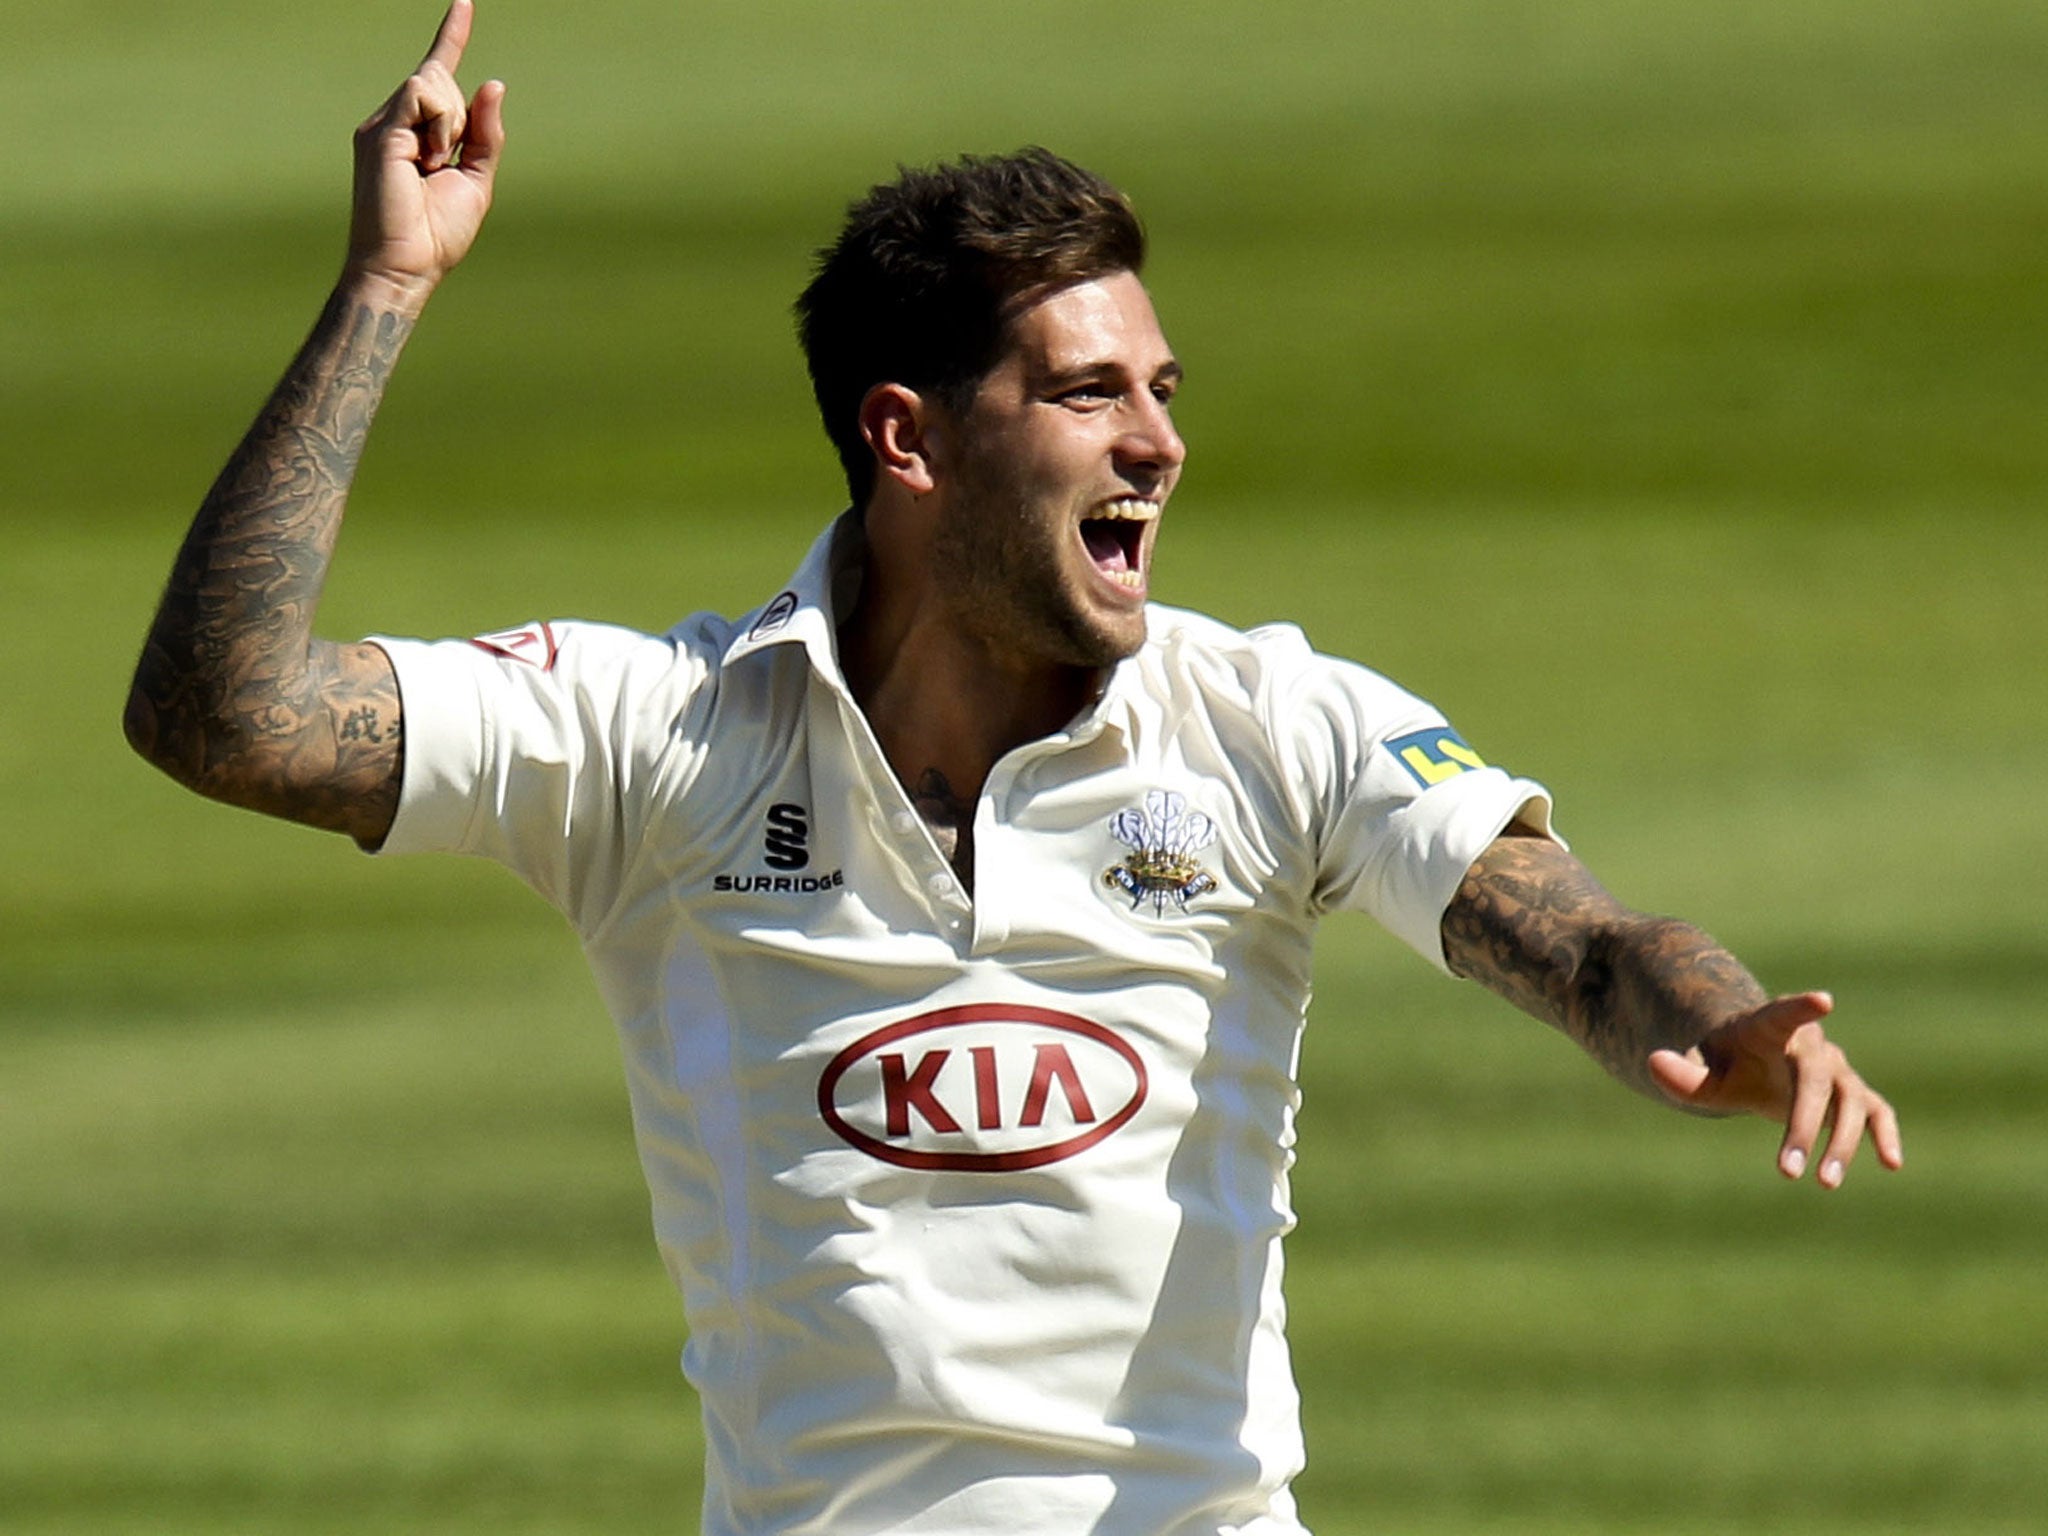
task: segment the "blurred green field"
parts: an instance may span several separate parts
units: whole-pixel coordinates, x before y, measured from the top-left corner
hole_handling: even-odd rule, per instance
[[[324,619],[327,632],[467,633],[558,613],[647,625],[765,597],[838,502],[786,311],[845,199],[902,161],[1041,140],[1100,167],[1134,192],[1156,238],[1151,282],[1191,378],[1180,415],[1194,455],[1161,552],[1160,595],[1241,621],[1283,616],[1440,701],[1487,756],[1549,781],[1576,847],[1628,899],[1706,922],[1778,987],[1833,987],[1843,1035],[1907,1116],[1909,1169],[1825,1196],[1776,1181],[1766,1127],[1684,1122],[1616,1091],[1557,1039],[1427,972],[1361,923],[1330,926],[1310,1037],[1290,1293],[1312,1459],[1298,1491],[1318,1533],[2023,1533],[2048,1521],[2048,1044],[2040,1032],[2048,701],[2028,659],[2048,647],[2048,367],[2048,11],[2022,0],[1385,3],[708,6],[485,0],[469,75],[507,77],[513,142],[491,227],[416,339],[368,457]],[[653,1251],[610,1032],[566,930],[502,873],[453,861],[376,864],[335,840],[190,801],[125,754],[115,722],[135,648],[187,515],[318,308],[339,256],[350,130],[426,46],[433,2],[0,5],[0,598],[16,659],[0,760],[0,1528],[15,1536],[198,1532],[645,1533],[694,1530],[701,1441],[675,1362],[682,1323]]]

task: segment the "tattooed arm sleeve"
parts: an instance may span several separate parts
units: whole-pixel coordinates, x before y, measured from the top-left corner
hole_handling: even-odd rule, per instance
[[[1620,1081],[1663,1101],[1648,1072],[1647,1057],[1658,1048],[1686,1049],[1722,1023],[1765,1004],[1766,993],[1744,967],[1706,933],[1684,922],[1637,913],[1621,905],[1566,849],[1513,826],[1475,861],[1441,921],[1445,955],[1454,973],[1480,982],[1521,1009],[1563,1031]]]
[[[495,172],[504,144],[503,85],[488,81],[467,102],[455,78],[474,20],[468,0],[453,0],[425,59],[356,132],[354,194],[344,279],[271,399],[209,493],[180,553],[137,669],[124,720],[127,737],[142,755],[201,794],[348,834],[368,846],[380,845],[396,813],[403,746],[396,681],[388,658],[377,646],[316,643],[310,628],[355,468],[393,366],[427,296],[468,251],[490,204]]]
[[[413,311],[388,302],[369,284],[344,284],[332,298],[282,381],[210,490],[180,551],[138,665],[124,718],[126,736],[139,753],[181,783],[211,798],[351,835],[368,847],[380,843],[396,812],[403,740],[398,693],[390,662],[377,646],[315,642],[310,630],[349,489],[374,412],[413,322]]]

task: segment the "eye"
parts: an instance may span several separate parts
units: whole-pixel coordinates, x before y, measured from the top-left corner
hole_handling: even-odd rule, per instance
[[[1151,388],[1151,393],[1154,399],[1162,406],[1171,406],[1178,392],[1178,386],[1171,382],[1161,382],[1154,384]]]
[[[1114,398],[1114,391],[1102,381],[1092,381],[1062,390],[1054,397],[1058,402],[1084,407],[1105,403]]]

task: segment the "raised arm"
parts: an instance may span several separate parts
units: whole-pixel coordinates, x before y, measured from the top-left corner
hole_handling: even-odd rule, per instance
[[[369,847],[381,843],[396,810],[403,745],[398,693],[389,661],[375,645],[317,642],[311,626],[358,461],[393,367],[430,293],[468,250],[487,210],[502,139],[502,85],[490,81],[467,104],[454,78],[473,18],[470,0],[453,0],[426,59],[355,135],[355,186],[348,253],[341,278],[303,347],[208,493],[183,544],[138,664],[124,716],[126,737],[140,754],[189,788],[229,803],[350,834]]]
[[[1834,1005],[1826,992],[1807,992],[1772,998],[1729,952],[1692,924],[1630,911],[1605,890],[1575,857],[1553,842],[1514,825],[1476,860],[1441,922],[1446,956],[1453,971],[1482,984],[1570,1037],[1618,1079],[1649,1095],[1706,1113],[1755,1112],[1785,1124],[1778,1166],[1791,1179],[1802,1175],[1824,1130],[1828,1135],[1816,1178],[1827,1188],[1839,1185],[1867,1129],[1884,1167],[1899,1168],[1903,1150],[1892,1106],[1865,1084],[1820,1025]]]

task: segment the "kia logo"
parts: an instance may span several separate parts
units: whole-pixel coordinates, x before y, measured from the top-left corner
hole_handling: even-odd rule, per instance
[[[1130,1121],[1145,1101],[1148,1083],[1145,1065],[1133,1047],[1103,1025],[1071,1014],[1027,1005],[970,1004],[927,1012],[874,1030],[845,1048],[829,1062],[818,1084],[818,1111],[836,1135],[863,1152],[897,1166],[932,1171],[1007,1172],[1035,1169],[1073,1157],[1103,1141]]]

